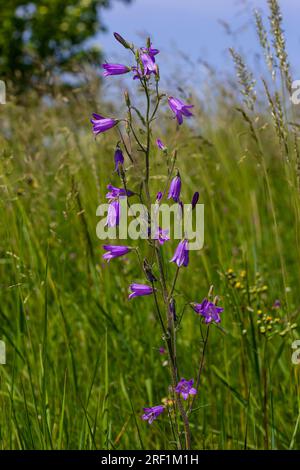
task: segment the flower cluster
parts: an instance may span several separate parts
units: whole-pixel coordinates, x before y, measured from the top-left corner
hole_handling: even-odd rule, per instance
[[[162,158],[166,157],[168,168],[167,185],[155,194],[151,194],[150,176],[151,140],[153,133],[151,126],[162,103],[166,102],[180,126],[186,118],[191,118],[193,105],[185,103],[179,99],[160,92],[158,86],[160,75],[157,59],[160,51],[154,48],[149,38],[145,47],[136,48],[118,33],[114,33],[115,39],[124,47],[132,52],[133,60],[131,64],[108,63],[102,64],[104,77],[132,74],[133,79],[139,82],[146,98],[146,111],[145,115],[132,105],[128,92],[125,93],[125,103],[127,107],[127,119],[110,118],[94,112],[91,121],[94,136],[117,127],[119,140],[115,147],[113,167],[121,182],[121,187],[108,184],[106,198],[109,202],[106,223],[109,228],[120,225],[121,211],[120,199],[135,196],[147,201],[148,207],[154,202],[159,206],[165,197],[177,204],[180,217],[184,217],[181,194],[182,182],[179,170],[175,168],[176,156],[170,159],[168,146],[159,138],[155,139]],[[153,296],[158,320],[166,346],[159,348],[160,354],[168,354],[168,364],[173,385],[171,389],[173,396],[169,401],[174,407],[174,413],[180,413],[185,429],[186,449],[190,449],[190,431],[188,413],[181,401],[188,401],[188,406],[192,407],[198,389],[201,369],[197,376],[197,386],[194,388],[194,380],[178,379],[177,357],[174,352],[177,330],[178,319],[175,306],[176,284],[180,268],[187,268],[189,264],[189,244],[186,233],[178,244],[170,261],[176,265],[176,271],[172,285],[168,285],[168,274],[164,264],[165,257],[164,246],[170,239],[168,230],[157,227],[153,238],[148,242],[152,250],[151,263],[146,260],[141,261],[138,249],[125,245],[104,245],[103,259],[109,262],[113,259],[123,257],[132,252],[137,254],[147,283],[132,282],[129,287],[129,299],[144,296]],[[139,195],[127,189],[125,155],[129,158],[131,164],[135,166],[136,156],[132,153],[135,151],[132,141],[133,139],[139,151],[145,154],[145,173],[141,178]],[[204,318],[205,323],[220,323],[222,308],[217,306],[217,302],[205,299],[200,303],[190,304],[195,312]],[[164,412],[166,404],[145,408],[142,419],[150,424]],[[199,192],[195,192],[192,199],[191,208],[195,208],[199,199]],[[136,128],[136,114],[144,126],[140,133]],[[124,127],[130,142],[129,149],[122,133]],[[151,222],[148,220],[148,232],[151,233]],[[155,90],[150,88],[155,81]],[[158,273],[153,273],[154,264]],[[162,315],[162,305],[165,316]],[[137,175],[141,173],[138,168]]]

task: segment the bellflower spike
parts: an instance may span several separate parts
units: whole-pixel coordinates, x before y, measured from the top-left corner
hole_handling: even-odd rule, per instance
[[[144,296],[149,295],[153,293],[153,288],[147,285],[134,283],[130,285],[131,294],[129,295],[129,299],[131,299],[138,296]]]
[[[212,322],[219,323],[221,322],[220,313],[224,311],[224,308],[216,306],[213,302],[211,302],[205,298],[200,304],[195,303],[191,304],[194,311],[198,314],[204,317],[205,321],[207,324]]]
[[[175,392],[182,395],[182,398],[186,401],[190,394],[191,395],[195,395],[197,394],[197,390],[193,387],[194,381],[193,379],[189,380],[187,380],[183,378],[181,378],[175,389]]]
[[[177,247],[174,255],[170,262],[172,262],[176,263],[178,267],[182,266],[187,267],[189,262],[189,256],[188,241],[185,239],[181,241],[180,242]]]
[[[157,139],[156,142],[158,148],[163,151],[167,150],[167,148],[163,143],[161,140],[162,139]]]
[[[103,259],[107,260],[107,262],[110,262],[110,260],[115,258],[120,257],[126,254],[130,251],[130,248],[126,246],[108,245],[103,245],[103,249],[107,251],[107,253],[103,254]]]
[[[118,64],[104,63],[106,64],[102,64],[103,70],[104,68],[103,76],[119,75],[128,73],[131,70],[130,67],[126,66],[127,65]]]
[[[90,120],[91,124],[92,122],[93,129],[92,129],[94,134],[97,135],[101,133],[103,133],[112,128],[118,123],[118,120],[117,120],[110,118],[106,118],[98,114],[94,113],[93,113],[93,119]]]
[[[168,100],[169,105],[171,109],[174,113],[180,126],[183,122],[183,116],[187,117],[191,117],[192,115],[191,111],[188,109],[193,108],[193,105],[187,105],[185,104],[180,100],[173,97],[169,97]]]
[[[117,147],[115,151],[114,157],[115,165],[115,170],[118,174],[119,172],[119,165],[123,165],[124,163],[124,158],[122,150],[117,146]]]
[[[160,405],[156,406],[148,408],[143,408],[144,414],[143,413],[142,418],[144,421],[148,421],[149,424],[152,424],[153,421],[158,418],[159,415],[163,413],[164,409],[165,409],[163,405]]]
[[[179,200],[181,189],[181,179],[179,173],[177,173],[177,176],[173,178],[172,182],[171,182],[168,195],[168,199],[172,199],[171,198],[176,202],[179,202]]]
[[[107,218],[106,225],[109,227],[114,227],[119,225],[120,215],[120,206],[118,198],[109,203]]]

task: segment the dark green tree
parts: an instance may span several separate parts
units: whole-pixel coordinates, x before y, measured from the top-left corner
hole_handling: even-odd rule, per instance
[[[0,79],[13,81],[18,88],[22,89],[41,81],[48,71],[60,73],[73,70],[74,63],[80,64],[91,59],[100,60],[100,51],[86,47],[86,41],[100,31],[104,31],[105,27],[102,23],[100,13],[102,8],[108,8],[113,0],[0,0]],[[120,0],[128,3],[132,0]]]

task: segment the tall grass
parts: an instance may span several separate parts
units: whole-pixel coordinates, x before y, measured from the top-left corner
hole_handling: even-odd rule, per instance
[[[167,420],[161,419],[150,427],[140,420],[142,406],[160,403],[167,388],[164,357],[157,352],[160,345],[153,307],[141,297],[133,304],[127,302],[128,284],[137,277],[136,264],[130,260],[112,262],[108,269],[101,259],[101,243],[96,236],[96,208],[104,199],[106,183],[113,179],[112,151],[118,138],[114,131],[94,141],[88,120],[91,112],[111,106],[97,101],[92,91],[78,90],[65,96],[57,92],[51,106],[42,101],[29,106],[11,102],[1,107],[0,158],[1,233],[0,244],[0,337],[7,346],[7,365],[0,365],[0,444],[2,449],[170,449],[174,447]],[[205,203],[205,245],[203,251],[191,253],[191,268],[180,276],[177,289],[185,294],[176,298],[179,310],[184,308],[185,296],[199,300],[206,294],[207,285],[214,284],[225,308],[221,330],[213,328],[207,345],[204,368],[196,410],[191,417],[193,447],[201,449],[295,449],[300,447],[299,420],[299,367],[291,363],[292,341],[299,338],[299,268],[300,254],[299,231],[299,162],[297,110],[289,105],[290,73],[277,1],[269,0],[271,37],[257,12],[255,18],[270,73],[265,79],[265,99],[258,93],[254,99],[255,82],[242,57],[232,50],[245,103],[220,91],[215,113],[196,112],[193,126],[175,130],[167,115],[157,133],[170,147],[178,149],[185,199],[190,199],[194,190],[200,190],[200,202]],[[178,352],[186,377],[193,377],[201,358],[202,345],[193,314],[187,311],[182,326],[185,330],[178,338]],[[165,164],[161,154],[152,147],[151,165],[157,174]],[[128,167],[128,185],[134,189],[136,182]],[[166,267],[173,251],[172,245],[165,260]],[[280,309],[272,306],[277,298],[281,301]]]

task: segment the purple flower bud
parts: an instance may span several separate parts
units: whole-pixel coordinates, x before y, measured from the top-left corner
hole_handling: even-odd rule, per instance
[[[108,252],[102,255],[103,259],[107,260],[108,263],[111,259],[112,259],[123,256],[123,255],[127,254],[130,250],[130,248],[126,246],[106,245],[105,244],[102,248]]]
[[[115,166],[115,170],[118,174],[119,172],[119,165],[121,165],[121,167],[124,163],[124,157],[121,149],[117,146],[115,152],[114,156]]]
[[[219,323],[221,322],[220,313],[224,311],[224,308],[216,306],[213,302],[211,302],[205,298],[200,304],[195,303],[191,304],[192,307],[195,312],[200,315],[204,317],[205,321],[207,324],[212,322]]]
[[[104,71],[103,75],[106,77],[107,76],[115,75],[119,75],[128,73],[131,69],[128,66],[120,64],[104,63],[106,64],[102,64]]]
[[[157,146],[159,149],[164,151],[168,149],[167,148],[160,139],[157,139],[156,142]]]
[[[158,417],[164,410],[165,409],[163,405],[159,405],[157,406],[152,407],[148,408],[143,408],[144,414],[143,413],[142,418],[144,421],[148,421],[149,424],[152,424],[153,421],[158,418]]]
[[[160,191],[159,191],[156,196],[156,202],[160,202],[163,196],[163,193]]]
[[[98,133],[103,133],[112,128],[118,123],[118,120],[117,120],[110,118],[106,118],[98,114],[94,113],[93,114],[93,119],[90,120],[93,126],[93,133],[96,135],[100,134]]]
[[[189,381],[183,378],[181,378],[175,389],[175,392],[182,395],[183,399],[186,401],[190,394],[191,395],[195,395],[197,394],[197,390],[193,387],[194,381],[193,379],[189,380]]]
[[[162,355],[163,355],[167,352],[166,351],[164,347],[160,347],[159,349],[159,353]]]
[[[189,254],[188,241],[185,239],[181,241],[180,242],[177,247],[174,255],[170,262],[172,262],[176,263],[178,267],[182,266],[187,267],[189,263]]]
[[[131,299],[138,296],[144,296],[149,295],[153,293],[153,288],[147,285],[134,283],[130,285],[131,294],[129,295],[129,299]]]
[[[192,114],[189,109],[194,107],[192,106],[194,105],[188,105],[184,104],[181,100],[171,97],[169,97],[168,100],[169,105],[171,109],[174,113],[180,126],[183,122],[183,116],[187,117],[191,117],[193,115]]]
[[[130,49],[130,45],[119,33],[115,32],[113,33],[116,40],[125,47],[125,48]]]
[[[199,198],[199,192],[195,192],[192,199],[192,209],[194,209],[198,202]]]
[[[179,173],[178,173],[176,177],[174,177],[170,185],[168,196],[168,199],[172,199],[171,198],[176,202],[180,201],[179,200],[181,189],[181,179]]]

